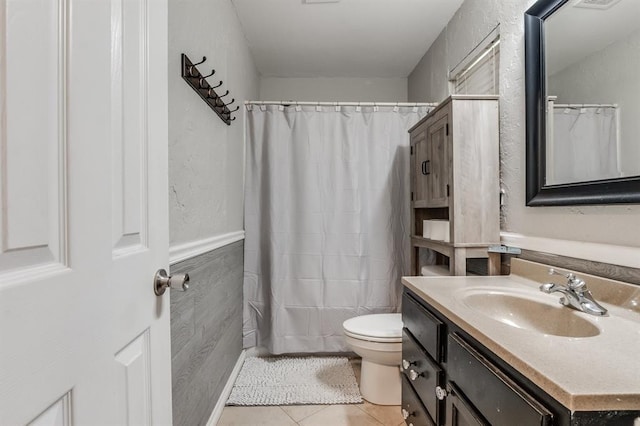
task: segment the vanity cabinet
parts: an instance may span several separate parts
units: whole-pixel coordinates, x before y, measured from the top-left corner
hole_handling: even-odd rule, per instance
[[[403,373],[402,400],[403,413],[407,425],[466,426],[470,425],[567,426],[606,426],[620,425],[633,426],[639,412],[572,412],[466,333],[451,320],[406,288],[403,297],[403,328],[402,369]]]
[[[418,276],[418,248],[429,248],[448,258],[450,275],[466,275],[466,258],[489,258],[489,275],[499,274],[499,255],[487,252],[488,245],[499,244],[499,133],[498,96],[453,95],[439,105],[409,130],[411,146],[411,214],[412,274]],[[423,221],[432,219],[449,221],[449,235],[443,239],[424,238]]]
[[[407,407],[404,413],[410,415],[415,411],[428,415],[430,421],[437,425],[496,425],[543,426],[552,425],[553,414],[540,402],[477,350],[455,327],[438,318],[434,312],[406,291],[403,297],[403,336],[402,369],[406,384],[403,388],[403,407]]]

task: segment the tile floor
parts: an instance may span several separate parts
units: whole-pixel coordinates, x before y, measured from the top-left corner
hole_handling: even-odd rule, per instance
[[[253,407],[229,406],[225,407],[217,426],[249,426],[258,425],[281,426],[381,426],[399,426],[405,424],[400,413],[400,406],[379,406],[366,402],[362,404],[332,405],[265,406]],[[359,380],[360,366],[360,359],[353,359],[351,362],[357,379]]]

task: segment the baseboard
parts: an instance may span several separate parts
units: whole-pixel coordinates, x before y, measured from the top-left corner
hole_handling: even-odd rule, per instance
[[[225,386],[213,410],[209,419],[206,424],[208,426],[215,426],[221,417],[226,402],[231,392],[236,379],[238,376],[247,354],[247,350],[243,349],[239,356],[237,361]]]
[[[244,239],[245,235],[244,229],[240,231],[236,231],[200,240],[180,244],[170,247],[169,252],[170,264],[172,265],[176,263],[205,253]]]
[[[529,236],[515,233],[505,232],[501,232],[501,240],[503,244],[529,250],[604,263],[635,268],[640,268],[640,258],[638,255],[638,247],[633,247],[621,246],[599,243],[564,240]]]

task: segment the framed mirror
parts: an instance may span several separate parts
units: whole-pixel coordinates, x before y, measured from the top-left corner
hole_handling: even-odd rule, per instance
[[[525,14],[526,168],[526,201],[528,206],[628,203],[640,203],[640,0],[539,0]]]

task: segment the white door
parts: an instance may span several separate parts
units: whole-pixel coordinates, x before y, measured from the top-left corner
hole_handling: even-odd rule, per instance
[[[0,425],[158,425],[171,423],[169,296],[155,297],[152,286],[155,269],[168,266],[167,151],[167,0],[0,0]]]

